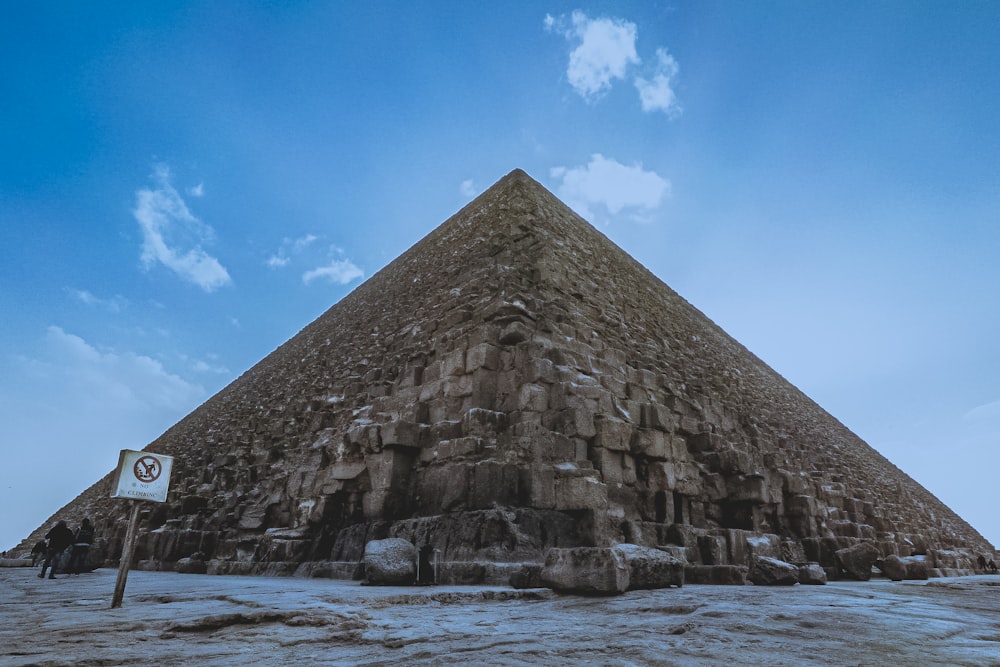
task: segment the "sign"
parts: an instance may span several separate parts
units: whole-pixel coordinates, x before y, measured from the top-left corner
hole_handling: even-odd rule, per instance
[[[113,479],[111,497],[162,502],[166,502],[173,457],[143,451],[121,450],[117,469]]]

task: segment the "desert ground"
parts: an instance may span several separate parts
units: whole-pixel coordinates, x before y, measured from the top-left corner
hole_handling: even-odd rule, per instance
[[[533,665],[1000,665],[1000,576],[983,576],[915,581],[833,582],[825,586],[763,587],[689,586],[604,597],[560,596],[544,589],[518,590],[500,587],[368,587],[355,582],[314,579],[194,575],[138,571],[130,572],[122,607],[110,609],[117,571],[111,569],[41,581],[32,568],[0,568],[0,664],[10,667],[72,665],[431,665],[450,664]]]

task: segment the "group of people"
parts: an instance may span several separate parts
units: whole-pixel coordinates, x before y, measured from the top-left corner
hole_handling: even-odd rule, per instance
[[[43,560],[41,571],[37,576],[44,579],[46,570],[49,570],[49,579],[54,579],[55,572],[60,556],[68,549],[72,547],[66,569],[66,573],[79,574],[87,566],[87,558],[90,547],[94,540],[94,529],[89,519],[84,518],[75,533],[69,528],[65,521],[61,520],[46,534],[46,540],[37,542],[32,550],[32,566],[36,565],[39,560]]]
[[[998,573],[998,568],[996,564],[993,559],[989,559],[985,556],[981,555],[978,558],[979,569],[986,572],[990,572],[995,574]]]

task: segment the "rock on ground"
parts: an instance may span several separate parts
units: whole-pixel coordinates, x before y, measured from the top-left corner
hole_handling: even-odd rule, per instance
[[[399,538],[390,538],[381,540],[371,540],[366,544],[363,561],[366,582],[370,584],[387,585],[403,585],[412,584],[416,577],[416,550],[413,544],[406,540]]]
[[[628,565],[622,553],[612,548],[590,547],[569,548],[571,549],[555,548],[549,550],[541,575],[542,583],[553,590],[586,594],[613,594],[622,593],[628,589],[630,581],[630,573]]]

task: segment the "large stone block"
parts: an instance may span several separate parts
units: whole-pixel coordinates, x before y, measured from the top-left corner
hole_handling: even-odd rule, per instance
[[[373,540],[368,542],[365,547],[363,562],[366,582],[370,584],[381,585],[411,585],[416,579],[416,550],[413,544],[406,540],[399,538],[388,538],[381,540]]]
[[[554,480],[555,510],[575,510],[604,509],[608,506],[607,497],[607,487],[595,477],[589,476],[558,478]]]
[[[568,548],[554,548],[549,550],[541,574],[541,580],[544,585],[557,591],[600,595],[619,594],[628,590],[630,582],[630,570],[625,558],[621,552],[613,548],[591,547]]]
[[[666,588],[671,586],[682,587],[684,582],[684,570],[686,562],[669,553],[658,549],[631,544],[619,544],[612,548],[621,553],[629,568],[629,590]]]
[[[747,578],[756,585],[776,586],[781,585],[794,585],[799,583],[799,571],[797,567],[781,560],[765,556],[753,556]]]
[[[623,421],[599,415],[594,421],[594,445],[608,450],[621,451],[628,451],[632,437],[633,426]]]
[[[880,556],[878,548],[872,543],[867,541],[836,551],[837,562],[842,571],[852,578],[863,581],[868,581],[871,577],[872,567]]]

